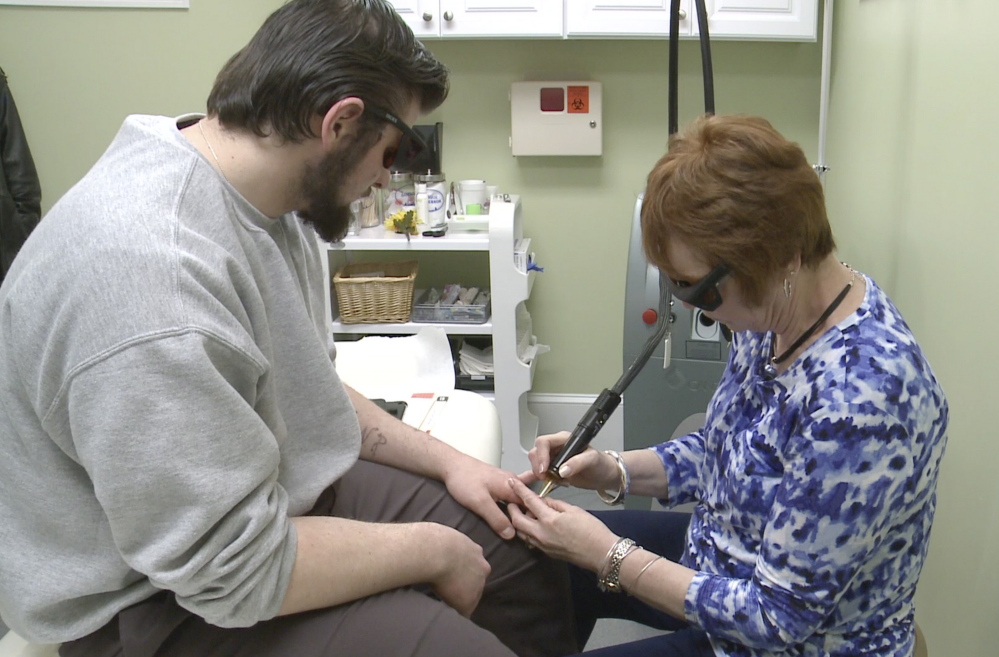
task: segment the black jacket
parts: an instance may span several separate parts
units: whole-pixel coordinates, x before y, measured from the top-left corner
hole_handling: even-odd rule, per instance
[[[4,71],[0,68],[0,283],[18,251],[39,221],[41,214],[41,188],[35,167],[12,95],[9,89]]]

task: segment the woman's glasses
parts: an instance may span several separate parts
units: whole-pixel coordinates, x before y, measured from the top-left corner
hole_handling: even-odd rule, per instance
[[[695,307],[708,311],[714,310],[721,305],[722,299],[718,285],[722,279],[730,273],[728,266],[722,262],[698,282],[692,284],[686,281],[678,281],[670,279],[672,295],[683,302]]]
[[[383,155],[383,167],[390,170],[401,154],[405,161],[410,161],[427,149],[427,143],[411,127],[390,112],[369,106],[366,110],[375,117],[391,124],[400,130],[403,134],[402,138],[397,146],[387,148]]]

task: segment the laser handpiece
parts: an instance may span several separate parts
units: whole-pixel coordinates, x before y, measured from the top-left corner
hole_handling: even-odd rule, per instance
[[[660,272],[659,279],[659,314],[656,332],[647,342],[638,356],[611,389],[604,389],[587,411],[548,468],[546,481],[540,493],[540,497],[545,497],[560,485],[561,479],[558,471],[568,460],[585,450],[595,436],[603,426],[620,403],[623,392],[647,362],[660,342],[669,339],[671,324],[674,318],[671,312],[672,297],[669,279]]]

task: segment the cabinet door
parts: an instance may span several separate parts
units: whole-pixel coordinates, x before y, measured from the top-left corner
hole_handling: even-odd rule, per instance
[[[540,37],[563,38],[563,0],[439,0],[440,12],[440,33],[443,38],[454,37]]]
[[[438,0],[389,0],[397,12],[410,27],[418,38],[439,36],[440,30],[439,4]]]
[[[567,0],[566,5],[566,33],[568,37],[653,38],[668,38],[669,32],[671,0]],[[681,0],[681,19],[679,25],[679,36],[686,36],[690,35],[693,22],[691,12],[693,0]]]
[[[706,0],[710,38],[735,39],[783,40],[814,41],[817,37],[818,0]],[[695,15],[692,31],[695,35],[699,33]]]

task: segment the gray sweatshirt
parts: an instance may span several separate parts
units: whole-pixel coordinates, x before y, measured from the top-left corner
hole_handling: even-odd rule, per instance
[[[163,589],[175,591],[179,604],[218,626],[247,626],[276,615],[284,596],[296,553],[296,536],[289,519],[310,509],[320,493],[355,463],[361,446],[357,418],[332,364],[333,348],[326,329],[321,251],[314,234],[292,215],[268,219],[241,197],[179,133],[176,118],[136,116],[127,119],[114,141],[92,170],[55,205],[28,240],[0,288],[0,614],[8,625],[32,641],[60,642],[86,635],[108,622],[118,611]]]

